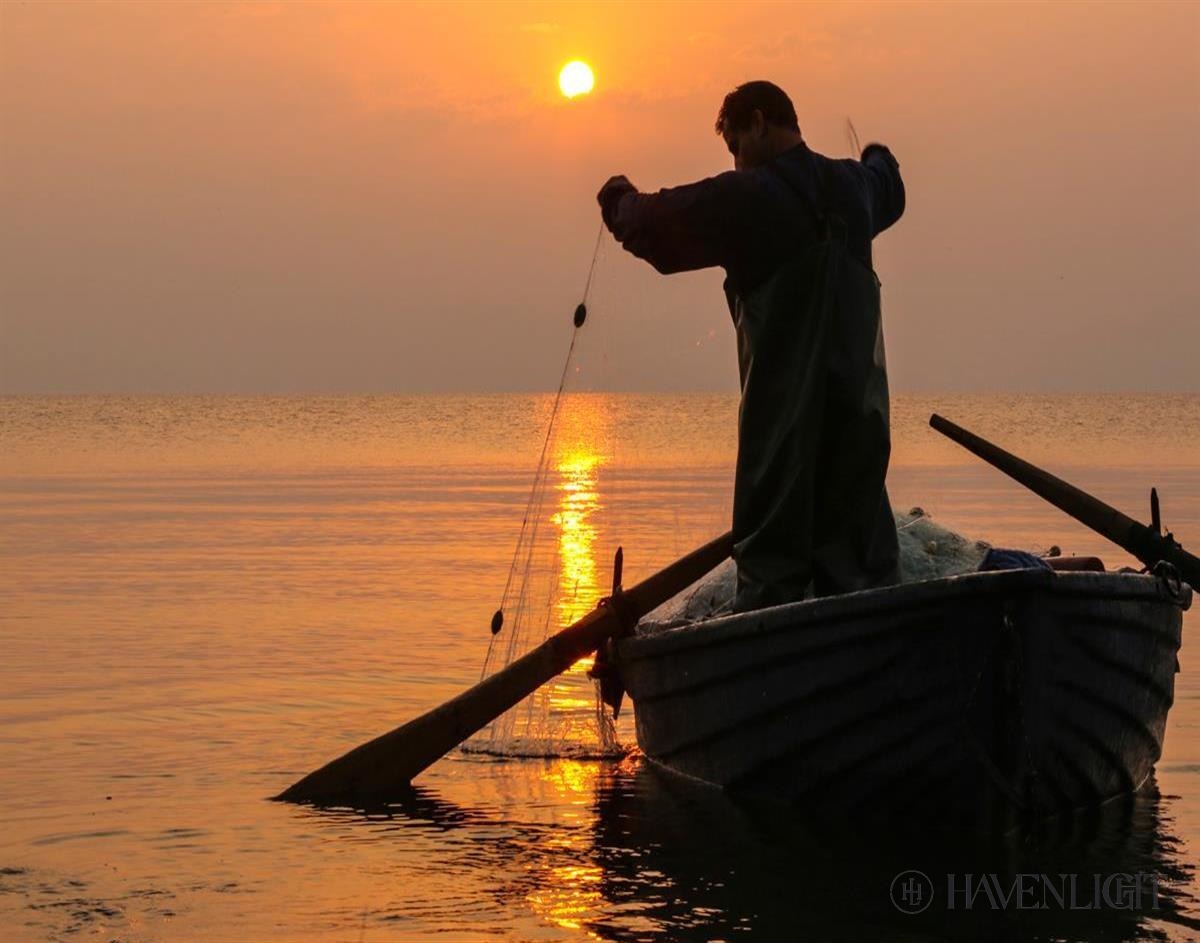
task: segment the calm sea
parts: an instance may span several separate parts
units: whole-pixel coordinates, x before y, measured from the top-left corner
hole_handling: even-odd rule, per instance
[[[265,801],[305,772],[477,681],[546,425],[548,396],[0,398],[0,935],[6,940],[522,940],[935,939],[1194,939],[1200,936],[1200,665],[1187,638],[1155,795],[1006,843],[937,849],[962,873],[1156,873],[1164,889],[1158,911],[930,911],[917,921],[894,910],[888,890],[896,873],[928,861],[931,843],[912,822],[870,830],[830,824],[811,814],[747,807],[655,772],[634,754],[620,761],[516,760],[455,753],[429,769],[413,796],[384,809],[320,811]],[[1166,524],[1195,552],[1200,545],[1200,396],[947,396],[898,396],[890,487],[897,510],[919,504],[942,523],[1000,545],[1101,555],[1112,568],[1130,559],[926,428],[935,410],[1144,519],[1151,485],[1159,487]],[[572,580],[563,618],[604,590],[615,545],[623,544],[629,583],[726,529],[737,401],[726,395],[578,395],[568,402],[552,461],[555,505],[544,534]]]

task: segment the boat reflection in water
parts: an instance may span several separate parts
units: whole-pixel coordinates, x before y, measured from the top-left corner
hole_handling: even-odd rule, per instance
[[[1191,852],[1171,833],[1169,800],[1145,793],[1001,839],[956,838],[907,829],[903,822],[879,831],[780,808],[734,801],[718,791],[658,771],[636,755],[619,762],[560,760],[480,764],[476,808],[462,808],[420,788],[392,805],[367,811],[306,810],[338,829],[372,828],[372,840],[398,842],[398,852],[412,844],[413,828],[456,833],[453,841],[439,840],[439,869],[449,874],[490,874],[489,886],[474,891],[482,900],[473,906],[466,888],[442,906],[468,913],[482,902],[513,917],[522,910],[544,928],[539,939],[674,940],[734,939],[751,932],[756,939],[982,940],[1051,939],[1068,941],[1194,939],[1200,929]],[[946,908],[946,881],[953,874],[960,885],[968,873],[974,881],[995,879],[1004,894],[1018,875],[1077,875],[1077,908],[1091,905],[1094,875],[1156,875],[1157,910],[1147,892],[1140,910],[1102,908],[993,909],[985,894],[976,895],[972,908]],[[933,902],[917,915],[900,912],[892,897],[896,876],[918,870],[933,880]],[[386,916],[366,913],[365,924],[404,915],[406,904],[399,899]],[[397,866],[396,889],[407,886],[403,866]],[[393,828],[379,829],[381,819],[392,820]]]
[[[729,938],[749,929],[767,939],[910,939],[919,935],[977,940],[1022,938],[1076,940],[1191,939],[1199,928],[1196,899],[1186,887],[1196,877],[1187,852],[1170,833],[1163,799],[1144,793],[1024,832],[994,839],[939,835],[897,821],[877,828],[804,816],[801,811],[734,802],[716,790],[658,771],[644,762],[631,775],[615,777],[597,791],[595,855],[605,873],[604,892],[612,906],[633,909],[673,939]],[[992,907],[985,893],[976,893],[968,910],[962,890],[969,874],[975,886],[984,879],[1007,895],[1018,874],[1047,875],[1057,887],[1060,875],[1077,875],[1077,907],[1091,904],[1094,875],[1154,875],[1158,887],[1157,910],[1153,909],[1147,876],[1141,909],[1060,909],[1051,897],[1047,910]],[[920,913],[906,913],[901,875],[912,870],[928,876],[933,893]],[[959,892],[954,909],[947,908],[947,885],[952,874]]]

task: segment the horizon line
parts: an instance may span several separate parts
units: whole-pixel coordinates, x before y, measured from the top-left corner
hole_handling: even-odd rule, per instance
[[[208,391],[109,390],[105,391],[50,391],[0,392],[0,399],[112,397],[228,397],[232,398],[269,397],[279,398],[298,397],[346,398],[392,396],[554,396],[556,391],[549,389],[486,390],[482,389],[440,390],[368,390],[353,391],[314,390],[256,391],[220,390]],[[1096,389],[1042,388],[942,389],[892,389],[889,396],[928,396],[949,395],[982,396],[1028,395],[1048,396],[1200,396],[1200,391],[1163,389]],[[563,395],[620,395],[675,396],[699,395],[740,397],[739,390],[688,389],[672,390],[650,389],[612,389],[608,390],[565,390]]]

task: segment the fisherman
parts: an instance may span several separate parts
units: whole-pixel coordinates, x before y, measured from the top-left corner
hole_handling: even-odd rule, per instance
[[[806,147],[792,102],[783,90],[768,81],[751,81],[726,95],[715,124],[734,159],[734,170],[687,185],[642,194],[624,175],[609,179],[598,194],[603,220],[619,243],[664,274],[720,266],[726,271],[725,294],[736,331],[741,389],[732,529],[737,567],[736,611],[893,584],[899,580],[897,533],[884,482],[890,453],[889,410],[878,280],[872,268],[871,241],[904,213],[905,193],[897,161],[883,144],[868,144],[859,160],[827,158]]]

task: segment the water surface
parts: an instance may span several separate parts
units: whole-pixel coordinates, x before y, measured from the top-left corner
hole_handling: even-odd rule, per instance
[[[230,940],[732,939],[754,930],[769,939],[913,939],[912,933],[985,940],[1020,931],[1058,939],[1194,939],[1200,932],[1195,866],[1200,848],[1200,691],[1187,638],[1155,795],[1003,846],[947,846],[906,824],[864,830],[741,805],[657,773],[634,755],[620,761],[515,760],[455,753],[425,773],[415,794],[386,809],[322,811],[264,801],[314,766],[444,700],[478,678],[549,412],[547,396],[89,397],[0,399],[0,919],[5,939]],[[1200,547],[1200,396],[905,396],[896,398],[891,492],[897,509],[919,504],[945,524],[1002,545],[1101,555],[1112,568],[1132,560],[926,428],[934,409],[1144,519],[1150,485],[1159,487],[1167,526]],[[549,547],[565,568],[553,618],[568,621],[606,589],[612,551],[623,544],[629,583],[727,528],[737,400],[727,396],[579,395],[568,403],[557,448]],[[894,911],[887,892],[895,873],[917,867],[969,870],[1156,871],[1169,887],[1164,911],[1150,913],[956,914],[916,923]]]

